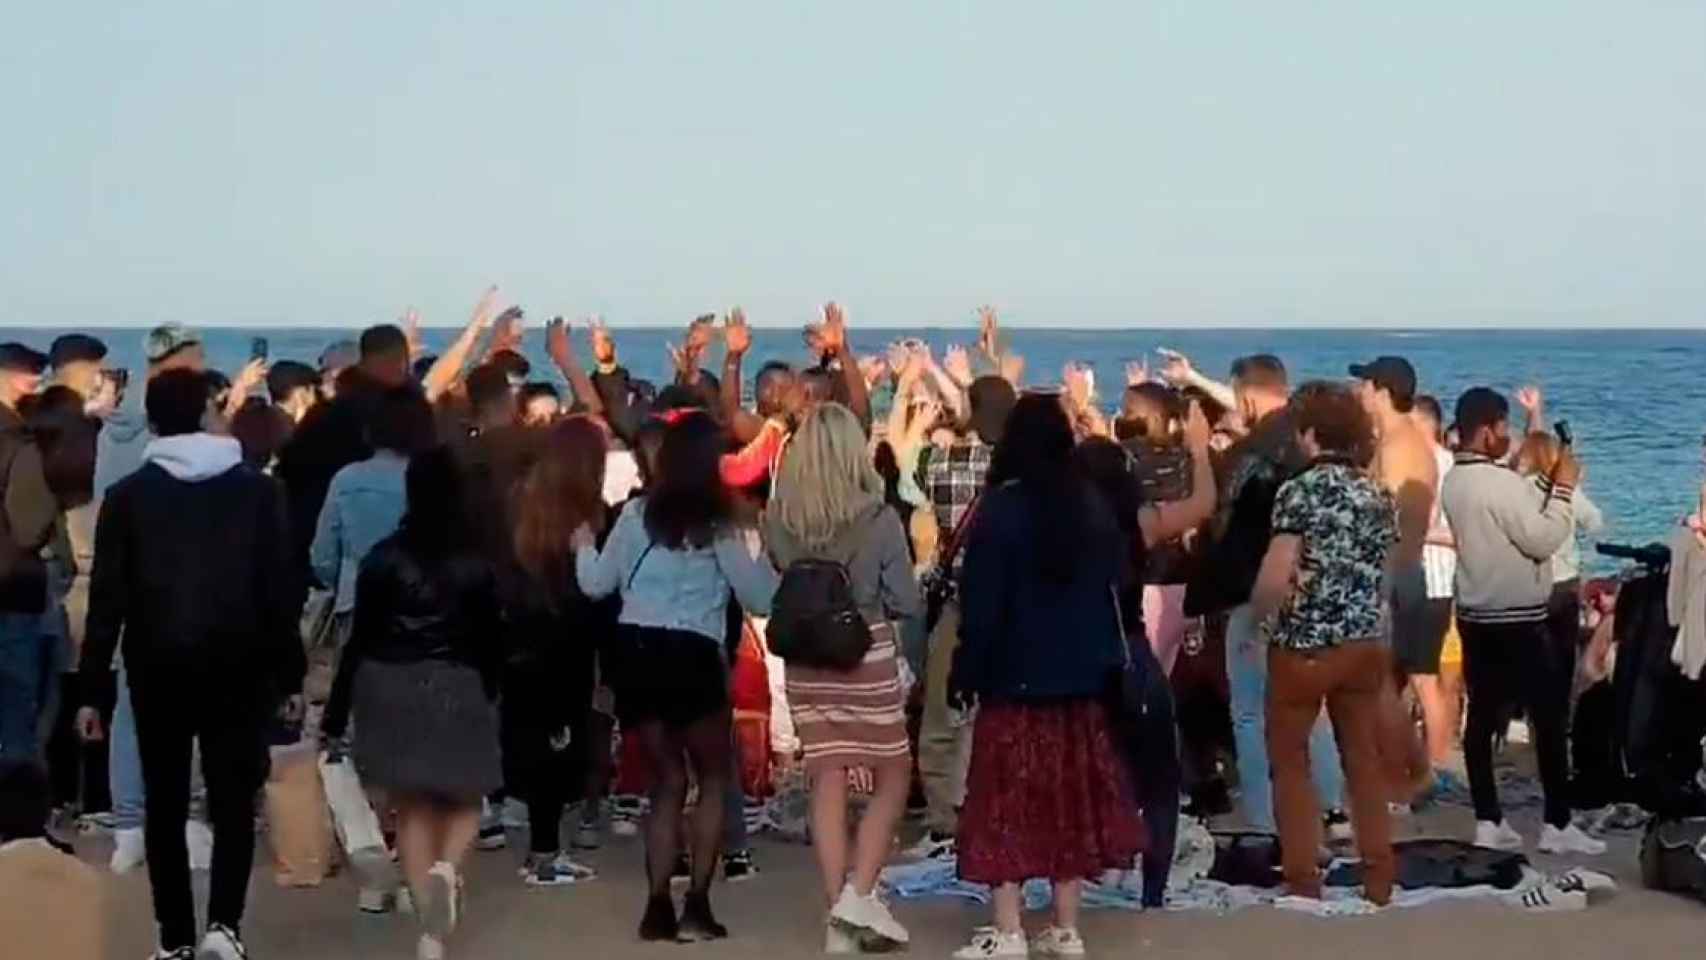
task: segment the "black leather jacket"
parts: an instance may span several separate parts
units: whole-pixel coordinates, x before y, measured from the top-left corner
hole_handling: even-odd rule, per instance
[[[353,628],[333,685],[323,726],[327,736],[341,736],[347,725],[354,675],[363,660],[404,663],[438,660],[472,666],[480,672],[489,698],[496,700],[499,666],[504,658],[497,587],[490,565],[475,548],[441,559],[434,555],[428,564],[412,547],[404,530],[377,544],[364,560],[358,579]]]

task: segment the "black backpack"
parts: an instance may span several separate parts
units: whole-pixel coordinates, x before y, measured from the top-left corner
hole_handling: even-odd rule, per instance
[[[1650,823],[1642,842],[1640,858],[1644,884],[1651,889],[1687,894],[1706,900],[1706,818],[1665,819],[1655,818]]]
[[[792,562],[783,573],[772,603],[766,634],[770,651],[787,663],[846,672],[861,665],[872,644],[871,630],[856,604],[847,562],[819,557],[805,557]],[[872,521],[862,522],[847,554],[848,562],[857,555]]]

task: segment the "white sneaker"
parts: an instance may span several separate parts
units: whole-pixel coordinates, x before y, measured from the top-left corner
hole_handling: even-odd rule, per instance
[[[445,960],[445,949],[441,938],[428,934],[422,934],[417,942],[416,955],[416,960]]]
[[[208,871],[211,867],[214,842],[214,836],[209,826],[200,820],[191,819],[186,821],[185,838],[188,851],[190,868],[194,871]]]
[[[197,960],[247,960],[247,952],[237,934],[223,925],[213,924],[208,929],[196,954]]]
[[[834,922],[829,922],[826,927],[824,954],[829,955],[848,955],[860,953],[858,940],[852,935],[846,932]]]
[[[1561,830],[1551,825],[1544,825],[1538,845],[1539,852],[1550,854],[1577,854],[1589,856],[1603,855],[1607,849],[1607,845],[1583,832],[1580,828],[1573,824]]]
[[[1508,903],[1526,911],[1540,913],[1563,912],[1572,912],[1584,910],[1588,905],[1588,894],[1584,891],[1562,891],[1549,882],[1536,886],[1514,897],[1507,899]]]
[[[1087,953],[1084,942],[1077,929],[1049,926],[1031,944],[1031,952],[1034,956],[1045,957],[1083,957]]]
[[[1505,821],[1495,823],[1487,821],[1477,821],[1474,846],[1505,851],[1518,851],[1523,849],[1525,842],[1522,836]]]
[[[953,953],[954,960],[994,960],[998,958],[1026,958],[1030,955],[1024,932],[1004,933],[994,928],[985,928],[976,931],[968,945]]]
[[[425,911],[423,918],[427,929],[431,935],[440,940],[454,930],[459,922],[459,885],[454,865],[441,861],[430,867],[427,878]]]
[[[909,943],[909,933],[892,915],[888,908],[877,896],[875,892],[860,896],[850,883],[845,885],[830,915],[831,921],[852,932],[867,932],[895,944],[902,945]]]
[[[505,800],[501,815],[501,825],[507,829],[520,830],[530,829],[530,812],[528,806],[518,798],[510,797]]]
[[[115,874],[125,874],[143,865],[146,861],[146,846],[144,832],[141,828],[125,828],[113,831],[115,848],[110,861],[110,869]]]

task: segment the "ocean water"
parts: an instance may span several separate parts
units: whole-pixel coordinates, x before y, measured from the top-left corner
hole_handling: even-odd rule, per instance
[[[1508,392],[1530,383],[1545,389],[1549,417],[1570,420],[1587,469],[1585,488],[1606,513],[1610,525],[1598,540],[1640,543],[1666,538],[1679,517],[1694,506],[1702,479],[1702,440],[1706,425],[1706,331],[1530,331],[1498,330],[1418,332],[1337,330],[1076,330],[1012,329],[1003,334],[1027,362],[1027,380],[1036,383],[1054,383],[1068,360],[1092,363],[1104,405],[1116,403],[1126,361],[1153,356],[1158,346],[1181,350],[1208,374],[1224,378],[1234,357],[1258,351],[1281,355],[1297,380],[1346,377],[1348,364],[1391,353],[1409,358],[1419,372],[1423,390],[1438,396],[1449,413],[1456,396],[1468,386],[1485,385]],[[273,359],[299,359],[312,363],[326,343],[351,333],[322,329],[226,329],[203,330],[211,364],[230,374],[248,358],[252,337],[267,336]],[[679,332],[646,327],[614,331],[623,363],[637,375],[662,381],[667,365],[665,346]],[[972,344],[976,332],[964,329],[854,329],[853,344],[862,353],[875,353],[898,336],[920,336],[941,352],[949,343]],[[805,351],[797,331],[759,330],[746,368],[749,375],[766,359],[805,360]],[[93,330],[112,350],[108,363],[141,372],[143,330]],[[557,379],[543,353],[543,336],[534,328],[526,345],[537,374]],[[59,331],[10,329],[0,335],[44,348]],[[442,348],[456,335],[453,329],[425,330],[429,348]],[[706,368],[720,370],[717,353]]]

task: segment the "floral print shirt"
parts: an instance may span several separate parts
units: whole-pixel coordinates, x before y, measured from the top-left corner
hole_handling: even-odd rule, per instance
[[[1292,592],[1281,605],[1269,628],[1269,642],[1286,649],[1303,652],[1333,648],[1347,641],[1378,639],[1383,635],[1386,554],[1398,539],[1397,507],[1391,495],[1368,474],[1345,461],[1323,457],[1279,489],[1273,515],[1273,535],[1294,535],[1302,541]]]

